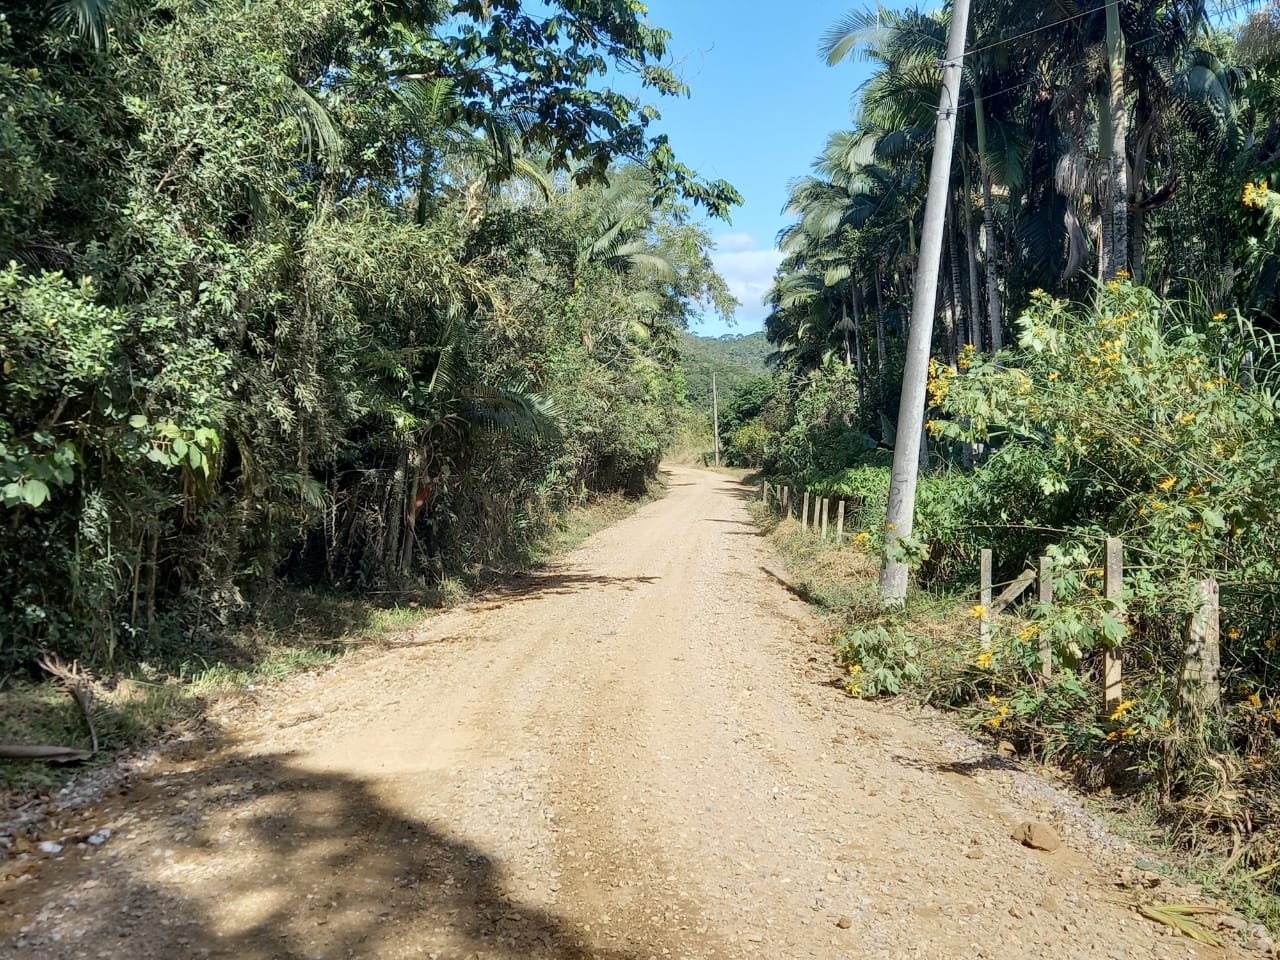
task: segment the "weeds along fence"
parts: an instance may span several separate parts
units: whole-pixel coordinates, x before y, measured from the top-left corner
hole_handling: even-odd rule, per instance
[[[1179,709],[1198,714],[1217,705],[1220,699],[1220,589],[1216,580],[1208,577],[1196,585],[1193,607],[1183,625],[1182,669],[1178,684]],[[991,645],[992,622],[1034,585],[1038,584],[1038,602],[1041,612],[1051,612],[1054,602],[1054,565],[1050,557],[1040,556],[1036,569],[1027,569],[1011,580],[1000,584],[992,583],[993,555],[989,548],[980,552],[978,613],[980,635],[984,651]],[[1109,713],[1123,701],[1123,665],[1121,641],[1127,629],[1124,623],[1124,544],[1120,538],[1106,538],[1103,572],[1103,597],[1117,618],[1120,636],[1103,644],[1101,670],[1103,709]],[[1053,651],[1048,636],[1041,632],[1040,665],[1042,677],[1052,678],[1054,670]],[[1004,587],[998,595],[993,595],[996,587]]]
[[[1187,617],[1182,630],[1182,667],[1178,682],[1179,712],[1200,715],[1220,702],[1220,585],[1211,578],[1197,583],[1192,611]],[[985,652],[992,646],[993,622],[1034,586],[1038,586],[1037,603],[1041,613],[1048,614],[1054,608],[1054,564],[1049,556],[1040,556],[1036,569],[1027,568],[1008,582],[993,583],[994,557],[990,548],[980,552],[978,619],[981,646]],[[1108,538],[1105,543],[1105,559],[1103,569],[1103,596],[1116,617],[1122,636],[1103,644],[1100,670],[1104,711],[1110,713],[1123,702],[1123,663],[1121,641],[1124,631],[1124,544],[1120,538]],[[848,501],[817,496],[804,489],[798,499],[792,488],[764,481],[761,488],[762,503],[786,516],[798,519],[803,529],[813,529],[824,541],[829,536],[829,518],[834,508],[834,541],[843,544]],[[1055,667],[1052,645],[1047,632],[1040,631],[1040,671],[1045,680],[1053,677]]]
[[[844,540],[847,501],[813,495],[807,490],[803,490],[798,501],[791,487],[772,484],[765,479],[761,488],[761,500],[766,507],[770,507],[789,517],[795,517],[797,506],[803,530],[812,528],[824,541],[833,535],[836,543],[841,544]]]

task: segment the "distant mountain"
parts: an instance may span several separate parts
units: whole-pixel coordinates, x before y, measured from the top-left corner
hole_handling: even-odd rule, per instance
[[[763,359],[774,350],[763,331],[747,335],[727,335],[719,337],[702,337],[687,333],[681,335],[683,353],[682,366],[687,384],[690,404],[699,405],[709,400],[711,393],[711,371],[715,370],[718,389],[722,400],[735,392],[740,385],[748,380],[769,373]]]

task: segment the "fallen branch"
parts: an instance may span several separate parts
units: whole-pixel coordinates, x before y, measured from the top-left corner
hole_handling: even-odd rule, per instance
[[[54,763],[67,763],[84,761],[92,758],[93,752],[73,748],[54,745],[38,745],[0,744],[0,760],[41,760]]]
[[[0,744],[0,760],[39,760],[54,763],[66,763],[79,762],[90,759],[98,752],[99,744],[91,709],[90,696],[77,662],[66,664],[55,654],[46,652],[38,662],[44,670],[59,680],[80,709],[90,732],[92,749],[88,751],[81,749],[56,745]]]
[[[1194,917],[1221,913],[1217,908],[1205,905],[1183,904],[1164,904],[1145,902],[1126,897],[1113,898],[1114,902],[1120,903],[1135,909],[1145,918],[1172,928],[1189,938],[1206,945],[1218,947],[1226,946],[1224,940],[1198,921]]]

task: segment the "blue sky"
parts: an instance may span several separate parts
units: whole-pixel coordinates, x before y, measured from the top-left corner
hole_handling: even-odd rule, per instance
[[[709,226],[718,241],[715,261],[741,303],[735,327],[728,327],[716,317],[708,317],[693,331],[707,336],[758,331],[767,310],[760,304],[780,259],[773,242],[787,221],[782,211],[788,181],[807,172],[830,132],[851,125],[851,97],[870,69],[860,61],[829,67],[817,55],[820,36],[841,14],[860,4],[813,0],[791,0],[785,3],[745,0],[648,0],[650,22],[674,33],[669,46],[673,68],[692,89],[692,98],[655,101],[664,116],[653,129],[669,134],[678,158],[709,178],[729,180],[744,196],[745,204],[734,212],[731,225],[712,220]]]

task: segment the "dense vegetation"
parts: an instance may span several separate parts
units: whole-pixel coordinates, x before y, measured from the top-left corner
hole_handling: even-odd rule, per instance
[[[274,581],[402,587],[481,567],[516,549],[550,516],[594,491],[639,490],[653,471],[683,399],[678,334],[692,312],[733,307],[693,212],[723,213],[739,198],[728,184],[701,181],[648,126],[659,114],[643,101],[594,82],[613,68],[655,95],[684,90],[662,63],[667,37],[626,0],[525,5],[516,0],[114,0],[8,3],[0,16],[0,443],[0,674],[24,667],[41,646],[103,665],[146,656],[164,644],[197,653]]]
[[[698,405],[709,404],[711,397],[711,373],[715,371],[718,390],[727,397],[739,390],[746,382],[767,372],[766,359],[773,351],[763,332],[741,335],[726,335],[718,337],[697,336],[686,332],[681,336],[682,350],[681,366],[685,377],[687,393],[690,402]]]
[[[1275,334],[1280,323],[1280,204],[1273,189],[1280,169],[1280,8],[1272,4],[1230,30],[1201,3],[1028,4],[975,0],[965,58],[947,219],[916,531],[898,545],[925,590],[975,593],[979,550],[994,547],[1001,582],[1048,554],[1054,559],[1059,602],[979,646],[977,636],[925,657],[917,623],[889,614],[851,628],[841,643],[861,694],[893,693],[913,684],[936,702],[965,706],[988,728],[1022,747],[1073,758],[1091,782],[1153,788],[1178,823],[1212,826],[1237,842],[1231,863],[1272,864],[1280,829],[1268,796],[1280,776],[1280,730],[1276,484],[1278,455]],[[791,184],[791,213],[766,328],[781,360],[768,388],[751,387],[765,465],[773,476],[855,499],[857,522],[876,540],[884,523],[910,304],[950,11],[852,12],[829,29],[820,47],[832,64],[854,55],[871,61],[876,72],[860,91],[854,127],[833,133],[809,173]],[[1222,585],[1224,703],[1207,717],[1185,714],[1179,691],[1184,639],[1199,581],[1211,577]],[[1123,537],[1130,570],[1121,604],[1100,597],[1102,540]],[[1101,712],[1100,649],[1119,646],[1130,682],[1124,702]],[[1039,638],[1049,635],[1060,671],[1047,683],[1038,674]]]

